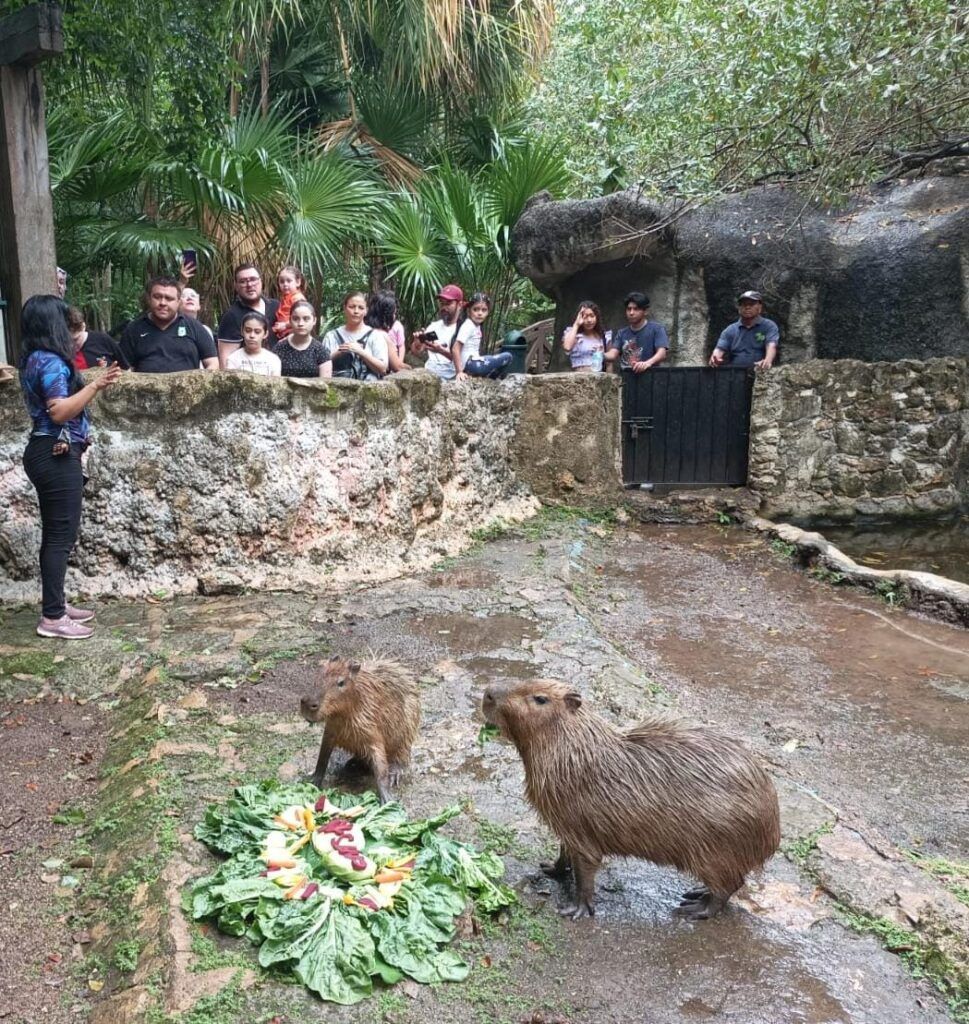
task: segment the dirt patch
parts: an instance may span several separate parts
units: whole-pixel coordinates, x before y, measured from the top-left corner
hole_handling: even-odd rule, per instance
[[[76,1020],[74,1006],[84,1006],[85,992],[75,992],[70,968],[83,954],[88,937],[72,923],[72,907],[77,886],[91,866],[75,842],[76,831],[92,808],[97,789],[98,769],[107,743],[106,716],[97,705],[50,697],[34,701],[0,703],[0,744],[3,750],[3,769],[0,773],[0,905],[4,911],[0,916],[0,1019],[11,1024],[33,1024],[40,1020],[54,1024]],[[63,824],[54,823],[57,815],[63,816]]]

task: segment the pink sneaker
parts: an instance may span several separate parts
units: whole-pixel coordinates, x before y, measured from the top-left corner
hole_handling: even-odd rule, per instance
[[[75,622],[81,623],[85,623],[94,618],[96,613],[94,611],[76,608],[67,603],[65,606],[66,615]]]
[[[71,639],[85,639],[93,636],[93,629],[74,620],[66,614],[58,619],[50,619],[43,617],[39,621],[36,631],[39,636],[52,638]]]

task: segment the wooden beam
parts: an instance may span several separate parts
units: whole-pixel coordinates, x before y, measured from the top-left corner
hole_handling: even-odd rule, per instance
[[[15,362],[19,349],[19,317],[23,302],[36,293],[57,294],[52,197],[50,187],[43,83],[39,67],[0,66],[0,292],[8,304],[8,361]]]
[[[60,6],[50,3],[35,3],[0,19],[0,65],[24,65],[29,66],[62,53],[64,49]]]

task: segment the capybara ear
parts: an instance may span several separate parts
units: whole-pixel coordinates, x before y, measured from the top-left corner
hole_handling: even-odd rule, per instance
[[[564,701],[567,707],[572,711],[576,711],[581,707],[582,701],[581,695],[576,691],[568,691],[564,697]]]
[[[349,675],[354,676],[359,673],[362,665],[358,662],[351,662],[348,667]]]
[[[339,656],[336,654],[332,654],[329,659],[328,659],[330,663],[335,662],[339,660]]]

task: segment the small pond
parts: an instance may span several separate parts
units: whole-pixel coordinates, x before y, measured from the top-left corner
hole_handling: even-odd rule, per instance
[[[849,524],[828,525],[820,523],[797,524],[821,533],[829,541],[858,563],[878,569],[905,569],[930,572],[969,584],[969,516],[962,515],[944,519],[896,521],[855,521]]]

